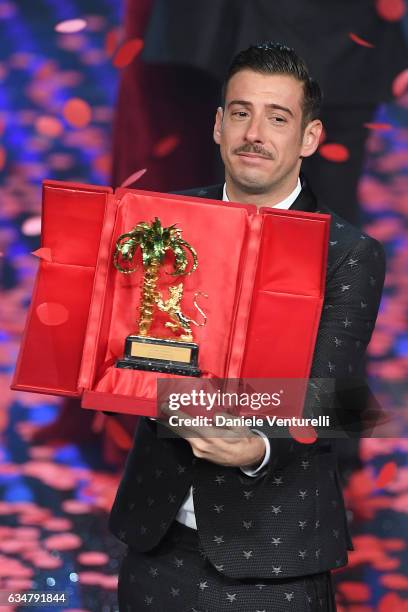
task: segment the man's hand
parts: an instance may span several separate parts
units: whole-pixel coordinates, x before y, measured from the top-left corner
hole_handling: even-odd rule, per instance
[[[194,455],[220,465],[250,469],[255,469],[262,461],[265,455],[265,443],[263,439],[246,427],[233,426],[188,426],[182,425],[172,426],[165,420],[161,418],[161,423],[180,436],[186,439],[190,444]],[[174,414],[163,404],[161,410],[162,416]],[[178,411],[179,422],[185,417],[191,419],[191,415]]]

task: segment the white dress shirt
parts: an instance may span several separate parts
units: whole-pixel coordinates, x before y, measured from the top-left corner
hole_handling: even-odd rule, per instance
[[[197,529],[194,508],[192,488],[191,486],[176,516],[177,521],[192,529]],[[254,477],[268,464],[270,456],[270,441],[264,433],[255,429],[251,430],[262,437],[265,443],[265,455],[263,461],[256,469],[250,470],[245,470],[241,468],[242,472],[248,476]],[[301,191],[301,183],[299,177],[298,179],[297,185],[290,195],[282,201],[272,207],[275,208],[288,210],[298,196]],[[223,201],[230,201],[227,194],[226,185],[224,183],[223,192]]]

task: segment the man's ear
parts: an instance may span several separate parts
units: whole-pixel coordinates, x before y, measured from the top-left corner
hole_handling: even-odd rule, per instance
[[[222,127],[223,115],[223,109],[222,107],[218,107],[216,112],[214,128],[213,132],[213,136],[215,143],[219,145],[220,144]]]
[[[320,120],[316,119],[308,123],[304,131],[302,142],[301,157],[308,157],[312,155],[317,149],[319,145],[320,137],[322,132],[323,126]]]

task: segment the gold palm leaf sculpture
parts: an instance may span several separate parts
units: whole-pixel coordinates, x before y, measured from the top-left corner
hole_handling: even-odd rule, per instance
[[[139,330],[139,335],[148,336],[153,319],[154,308],[157,304],[158,296],[157,284],[160,268],[168,251],[174,253],[174,267],[171,275],[176,276],[188,275],[195,271],[198,265],[197,253],[193,247],[181,237],[181,230],[174,225],[163,227],[159,218],[155,217],[151,223],[141,221],[130,231],[119,236],[116,245],[114,256],[114,265],[119,272],[126,274],[132,273],[136,270],[135,256],[139,248],[141,252],[144,274],[140,307]],[[192,264],[188,270],[189,259],[187,254],[190,253],[192,258]]]

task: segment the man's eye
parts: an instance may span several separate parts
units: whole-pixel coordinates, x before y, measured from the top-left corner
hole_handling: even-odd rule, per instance
[[[244,118],[248,116],[248,113],[245,111],[234,111],[231,115],[237,118]]]
[[[272,122],[279,123],[286,123],[286,119],[284,117],[280,116],[273,116],[269,118]]]

